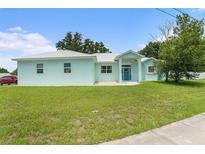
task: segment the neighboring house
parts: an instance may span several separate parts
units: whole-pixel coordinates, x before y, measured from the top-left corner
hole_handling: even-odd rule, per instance
[[[10,73],[0,73],[0,77],[11,75]]]
[[[13,60],[17,61],[18,73],[18,85],[25,86],[48,86],[52,85],[56,86],[69,85],[92,85],[98,82],[128,82],[130,81],[135,82],[139,82],[145,80],[159,80],[159,77],[154,66],[154,62],[156,59],[152,58],[148,58],[141,55],[136,52],[130,51],[123,53],[119,54],[113,53],[106,53],[86,54],[68,50],[66,51],[60,51],[33,55],[21,58],[13,59]]]
[[[200,72],[199,75],[199,79],[205,79],[205,72]]]

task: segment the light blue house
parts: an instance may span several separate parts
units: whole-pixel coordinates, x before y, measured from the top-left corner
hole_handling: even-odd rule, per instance
[[[18,73],[18,85],[23,86],[54,86],[77,85],[92,85],[96,83],[111,82],[121,83],[126,82],[139,82],[145,80],[159,80],[159,75],[158,75],[154,66],[154,62],[156,59],[152,58],[148,58],[141,55],[136,52],[130,51],[123,53],[119,54],[113,53],[108,53],[86,54],[72,51],[60,51],[33,55],[21,58],[13,59],[13,60],[17,61]]]

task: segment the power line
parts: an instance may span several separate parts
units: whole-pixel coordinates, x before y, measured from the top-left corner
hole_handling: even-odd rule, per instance
[[[182,9],[172,8],[175,10],[183,14],[185,14],[189,16],[191,18],[195,20],[197,20],[197,19],[191,16],[187,13],[181,10]]]
[[[181,10],[182,9],[172,8],[175,10],[180,13],[188,15],[188,16],[194,20],[198,20],[197,19],[191,16],[187,13]],[[158,8],[156,8],[157,10],[170,16],[176,18],[176,16],[170,13]]]
[[[172,17],[176,18],[176,16],[171,14],[172,13],[169,13],[161,9],[157,8],[156,7],[157,10],[166,14]]]
[[[188,14],[183,11],[179,9],[175,8],[172,8],[175,10],[183,14]]]

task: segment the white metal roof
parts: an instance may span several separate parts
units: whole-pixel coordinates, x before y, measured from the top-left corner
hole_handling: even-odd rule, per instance
[[[104,62],[115,62],[116,58],[121,55],[123,54],[121,53],[101,53],[89,54],[77,52],[69,50],[65,50],[61,51],[62,50],[58,51],[52,52],[38,54],[27,56],[20,58],[18,58],[12,59],[17,61],[20,60],[33,60],[50,59],[57,59],[74,58],[96,58],[96,61],[99,62],[103,63]],[[146,61],[152,58],[143,57],[142,60],[142,62]]]
[[[142,62],[146,62],[145,61],[153,59],[154,60],[158,60],[152,57],[145,57],[141,59]]]
[[[31,55],[20,58],[16,58],[12,60],[26,60],[41,59],[57,59],[61,58],[59,59],[64,58],[76,58],[91,57],[96,57],[90,54],[86,54],[82,53],[69,50],[62,50],[64,51],[58,50],[58,51],[52,52],[50,52],[38,54]]]
[[[92,54],[96,56],[97,60],[97,62],[114,62],[116,57],[120,54],[118,53],[94,53],[96,54]]]

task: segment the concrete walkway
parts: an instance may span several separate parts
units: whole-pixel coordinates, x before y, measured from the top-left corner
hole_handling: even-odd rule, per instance
[[[181,144],[179,145],[186,144],[195,144],[193,145],[200,144],[205,144],[205,113],[203,113],[174,123],[155,129],[146,132],[131,136],[121,139],[109,142],[104,143],[102,144],[113,145],[133,144],[140,145],[142,144],[147,145],[159,145],[166,144],[164,145]]]
[[[137,85],[140,83],[136,82],[129,81],[127,82],[120,82],[122,83],[114,82],[99,82],[95,83],[94,87],[95,86],[126,86]]]

